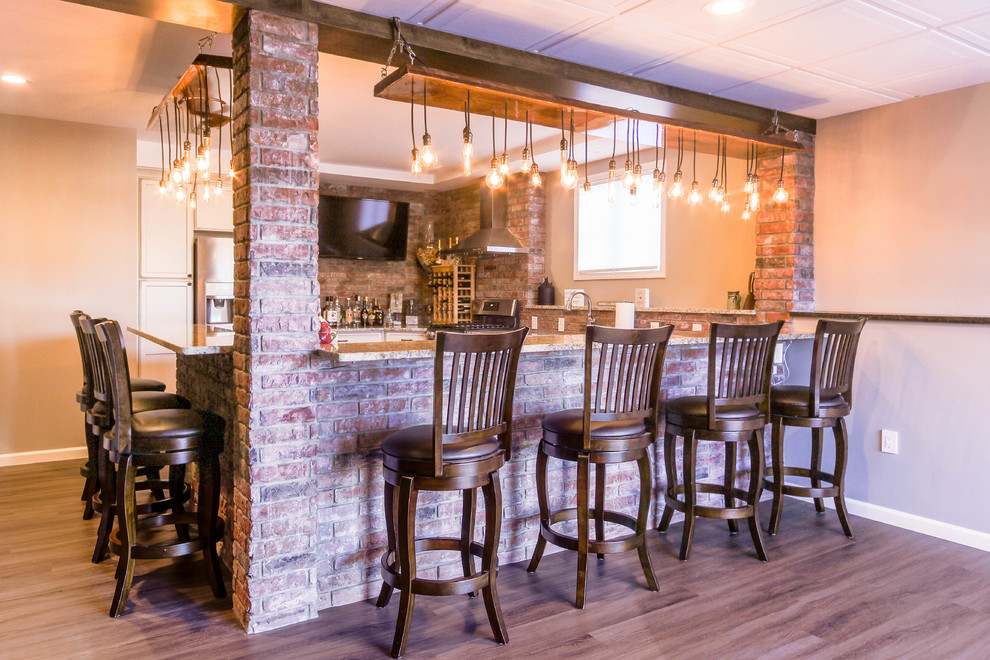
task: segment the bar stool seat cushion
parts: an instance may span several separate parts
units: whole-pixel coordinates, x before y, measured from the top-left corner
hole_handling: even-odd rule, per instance
[[[134,440],[144,438],[173,439],[193,437],[205,433],[207,426],[202,416],[196,411],[185,409],[163,409],[143,412],[134,414],[132,418],[132,432]]]
[[[136,378],[130,378],[130,387],[132,392],[145,391],[149,391],[164,392],[167,386],[161,381],[149,378]]]
[[[132,412],[137,413],[167,409],[191,409],[191,402],[184,397],[173,393],[153,391],[145,391],[132,393]],[[107,408],[104,402],[98,400],[91,410],[93,416],[104,416],[108,414]]]
[[[707,424],[708,412],[706,396],[685,396],[667,400],[664,403],[668,422],[680,426],[699,428],[705,428]],[[719,406],[717,416],[719,421],[739,421],[759,417],[761,413],[758,407],[754,405],[736,405],[732,406]]]
[[[809,402],[811,391],[808,386],[785,385],[787,386],[774,386],[771,391],[771,414],[778,415],[800,417],[811,417]],[[820,399],[820,406],[822,417],[845,416],[849,411],[849,405],[841,393],[829,396],[823,394]]]
[[[542,423],[544,441],[553,445],[581,450],[583,446],[583,409],[567,409],[546,415]],[[642,419],[599,421],[591,421],[590,436],[592,440],[605,440],[638,436],[647,432]]]
[[[404,460],[421,461],[433,461],[433,435],[434,429],[432,425],[417,425],[399,430],[388,435],[382,442],[382,452],[387,455]],[[478,441],[444,443],[442,449],[444,462],[476,461],[496,453],[501,448],[495,436]]]

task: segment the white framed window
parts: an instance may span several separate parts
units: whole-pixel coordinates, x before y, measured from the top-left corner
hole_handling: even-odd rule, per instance
[[[608,181],[593,182],[590,194],[578,191],[576,206],[574,280],[648,278],[665,277],[665,252],[664,201],[662,197],[659,208],[654,207],[651,181],[644,180],[636,205],[629,204],[629,192],[616,182],[615,201],[608,202]]]

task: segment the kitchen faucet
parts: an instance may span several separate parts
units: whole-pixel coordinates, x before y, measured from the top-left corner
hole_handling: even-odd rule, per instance
[[[595,323],[596,319],[593,317],[592,312],[593,303],[589,294],[584,289],[580,289],[571,292],[566,300],[564,308],[565,311],[573,311],[573,301],[576,296],[583,295],[587,303],[588,310],[587,325],[591,325]]]

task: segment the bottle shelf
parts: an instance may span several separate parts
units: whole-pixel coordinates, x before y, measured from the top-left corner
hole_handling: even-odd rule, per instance
[[[439,265],[433,266],[430,282],[433,292],[433,324],[471,323],[472,319],[471,303],[474,297],[474,265]]]

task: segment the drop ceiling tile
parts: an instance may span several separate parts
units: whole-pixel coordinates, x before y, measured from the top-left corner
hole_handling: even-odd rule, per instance
[[[694,50],[704,47],[704,42],[667,33],[646,25],[634,23],[618,18],[611,18],[582,32],[539,50],[546,55],[614,71],[625,71],[658,61],[667,61]]]
[[[946,32],[965,41],[984,48],[990,48],[990,10],[988,13],[968,19],[955,24],[942,27],[942,31]]]
[[[709,93],[749,81],[785,71],[787,67],[765,60],[730,51],[726,49],[714,46],[700,50],[659,66],[638,72],[637,77],[702,92]]]
[[[855,91],[855,87],[796,69],[792,69],[755,81],[716,91],[719,96],[781,110],[787,112],[792,112],[797,108],[808,107],[822,103],[833,97]]]
[[[764,0],[752,3],[750,7],[740,13],[728,16],[714,16],[706,13],[701,9],[708,0],[658,0],[635,8],[624,14],[625,18],[647,21],[665,30],[715,43],[765,27],[800,14],[835,2],[835,0]]]
[[[932,72],[908,76],[901,79],[888,82],[879,91],[889,93],[902,94],[908,96],[923,96],[983,83],[990,82],[990,58],[987,58]]]
[[[627,10],[651,1],[652,0],[553,0],[559,4],[566,6],[571,5],[596,11],[613,16],[618,15]]]
[[[916,23],[898,17],[861,2],[850,1],[824,7],[775,24],[727,42],[725,46],[751,54],[796,66],[802,66],[864,48],[871,45],[920,31],[924,28]]]
[[[951,22],[987,11],[987,0],[868,0],[873,4],[890,10],[932,26],[937,26],[947,22]]]
[[[894,79],[902,78],[906,73],[924,74],[987,57],[985,53],[950,37],[932,31],[928,31],[863,49],[858,51],[823,61],[807,69],[825,76],[848,81],[858,86],[873,87]]]
[[[413,22],[415,16],[430,5],[441,4],[449,4],[452,0],[318,0],[316,1],[383,17],[389,17],[397,16],[403,21]]]
[[[575,6],[537,0],[486,0],[460,0],[424,22],[426,26],[463,36],[497,43],[519,49],[530,49],[553,38],[560,39],[585,29],[605,18],[604,14]]]
[[[822,119],[869,108],[876,107],[899,101],[900,99],[886,95],[876,93],[865,90],[858,89],[851,92],[836,96],[820,103],[804,107],[796,108],[791,112],[816,119]]]

